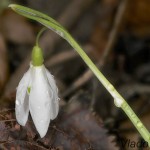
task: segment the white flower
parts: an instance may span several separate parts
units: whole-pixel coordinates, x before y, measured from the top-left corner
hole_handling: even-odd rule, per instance
[[[58,90],[53,77],[45,67],[44,65],[39,66],[35,66],[31,65],[28,71],[26,72],[21,80],[17,89],[16,98],[16,108],[15,106],[16,114],[16,118],[19,124],[23,126],[25,126],[26,123],[28,118],[29,110],[30,112],[35,126],[41,137],[44,137],[47,132],[49,126],[50,120],[51,120],[55,119],[58,113],[59,107],[59,105]]]

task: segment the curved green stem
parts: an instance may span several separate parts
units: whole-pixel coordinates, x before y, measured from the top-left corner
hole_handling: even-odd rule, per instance
[[[39,46],[39,39],[41,35],[47,28],[45,27],[43,27],[39,32],[37,35],[36,40],[36,45]]]
[[[79,45],[67,31],[64,27],[61,26],[58,22],[46,15],[37,11],[33,10],[29,8],[18,5],[13,5],[15,4],[8,6],[10,7],[15,11],[20,14],[26,17],[34,20],[37,21],[42,24],[46,27],[52,30],[58,34],[63,38],[67,40],[70,44],[78,53],[87,65],[92,71],[98,79],[112,96],[114,98],[114,102],[116,106],[122,108],[122,109],[130,119],[141,135],[146,142],[148,142],[148,143],[150,147],[150,134],[143,124],[134,112],[125,100],[117,91],[113,86],[105,77],[101,72],[95,65],[83,50]]]

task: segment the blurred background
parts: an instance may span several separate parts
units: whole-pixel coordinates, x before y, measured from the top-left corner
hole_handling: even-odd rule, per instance
[[[128,102],[147,128],[150,130],[150,43],[150,0],[54,0],[0,0],[0,109],[0,149],[21,150],[35,149],[36,150],[48,149],[53,150],[128,150],[145,150],[149,149],[146,143],[142,144],[144,142],[140,135],[127,117],[122,111],[114,106],[113,99],[110,95],[91,72],[79,56],[68,43],[50,30],[46,30],[40,39],[40,46],[42,47],[45,58],[45,65],[55,77],[59,89],[60,103],[60,111],[58,116],[55,120],[51,122],[47,135],[41,140],[34,126],[30,117],[25,127],[21,127],[16,121],[15,116],[15,102],[16,88],[20,80],[29,67],[31,51],[35,43],[36,36],[42,27],[39,23],[25,18],[17,14],[8,8],[8,4],[15,3],[23,5],[40,11],[47,14],[55,19],[65,27],[83,48],[88,55],[96,64],[102,72]]]

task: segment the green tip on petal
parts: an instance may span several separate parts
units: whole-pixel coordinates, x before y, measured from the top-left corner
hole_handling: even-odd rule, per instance
[[[32,87],[28,87],[27,89],[27,93],[30,94],[31,88]]]
[[[34,46],[32,52],[32,65],[35,66],[41,66],[42,65],[44,61],[42,51],[40,47],[36,46]]]

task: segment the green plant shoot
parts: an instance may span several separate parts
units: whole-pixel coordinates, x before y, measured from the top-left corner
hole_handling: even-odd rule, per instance
[[[122,108],[122,109],[126,114],[132,122],[143,138],[149,145],[150,147],[150,135],[149,131],[148,131],[140,120],[131,108],[126,101],[118,92],[114,87],[105,77],[101,72],[91,60],[84,51],[79,45],[67,31],[64,27],[63,27],[56,21],[50,17],[42,13],[26,7],[14,4],[9,5],[13,10],[19,14],[36,21],[40,23],[46,27],[52,30],[58,34],[63,38],[68,41],[68,42],[78,53],[87,65],[95,75],[98,79],[112,96],[114,100],[114,103],[117,107]]]

